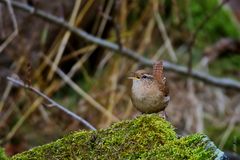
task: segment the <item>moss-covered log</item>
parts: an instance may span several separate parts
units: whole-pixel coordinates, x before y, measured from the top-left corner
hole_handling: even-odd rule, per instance
[[[114,124],[109,128],[96,131],[85,131],[75,132],[49,144],[37,147],[25,152],[16,155],[11,158],[15,160],[34,159],[38,160],[47,159],[168,159],[204,159],[202,160],[211,159],[225,159],[223,152],[216,148],[214,144],[204,135],[200,134],[196,134],[180,138],[178,138],[171,124],[157,115],[153,114],[151,115],[142,115],[133,120],[128,120]]]

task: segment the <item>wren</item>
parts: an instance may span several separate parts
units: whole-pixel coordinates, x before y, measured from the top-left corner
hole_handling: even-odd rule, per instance
[[[145,70],[140,70],[136,71],[132,77],[129,77],[129,79],[132,79],[131,97],[133,105],[141,112],[144,113],[157,113],[161,111],[165,112],[164,113],[164,116],[166,116],[165,109],[170,101],[169,90],[166,78],[164,75],[163,70],[163,62],[161,61],[157,61],[153,66],[153,70],[152,74],[147,73]]]

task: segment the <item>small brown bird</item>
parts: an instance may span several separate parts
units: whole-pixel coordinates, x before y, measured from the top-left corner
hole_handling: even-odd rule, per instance
[[[131,98],[134,105],[140,112],[145,113],[156,113],[162,111],[164,111],[164,117],[165,115],[166,117],[164,109],[166,108],[168,104],[170,99],[168,86],[166,81],[166,77],[164,77],[163,70],[163,63],[161,60],[160,62],[156,62],[153,66],[153,73],[152,75],[143,70],[139,70],[135,72],[133,77],[128,78],[133,80],[132,87],[132,93]]]

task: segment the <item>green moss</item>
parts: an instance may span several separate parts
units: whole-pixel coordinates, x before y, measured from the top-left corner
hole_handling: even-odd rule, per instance
[[[6,156],[4,151],[3,148],[0,147],[0,160],[7,160],[10,159]]]
[[[13,156],[12,159],[65,159],[212,159],[216,158],[218,154],[214,152],[218,150],[214,145],[209,143],[210,141],[203,134],[197,134],[181,138],[178,138],[171,124],[157,115],[153,114],[151,115],[142,115],[133,120],[122,121],[111,126],[110,128],[97,131],[82,131],[73,133],[64,137],[63,138],[49,144],[34,148],[31,150]],[[222,155],[222,152],[218,152]]]

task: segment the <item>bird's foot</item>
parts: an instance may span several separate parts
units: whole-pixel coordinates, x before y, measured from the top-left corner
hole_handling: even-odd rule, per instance
[[[166,120],[168,120],[168,116],[165,110],[160,113],[162,113],[162,117]]]

